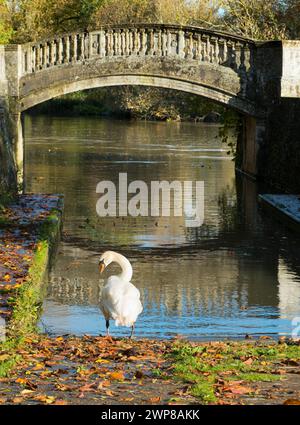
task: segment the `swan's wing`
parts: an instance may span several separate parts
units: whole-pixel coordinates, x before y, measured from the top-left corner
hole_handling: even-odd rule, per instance
[[[140,291],[131,283],[122,281],[116,276],[111,276],[103,288],[101,294],[100,308],[107,319],[115,319],[117,325],[131,326],[136,320],[139,314],[142,312],[143,308],[140,299]]]

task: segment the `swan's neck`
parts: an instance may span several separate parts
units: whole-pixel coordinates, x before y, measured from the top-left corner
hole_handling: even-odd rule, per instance
[[[116,253],[115,256],[114,261],[119,264],[122,270],[122,272],[118,277],[124,281],[129,282],[131,280],[133,272],[132,267],[128,259],[121,255]]]

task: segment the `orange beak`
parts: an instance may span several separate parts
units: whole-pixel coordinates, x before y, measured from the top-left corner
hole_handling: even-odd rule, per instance
[[[99,265],[99,269],[100,273],[103,273],[104,269],[105,271],[105,266],[104,262],[100,262]]]

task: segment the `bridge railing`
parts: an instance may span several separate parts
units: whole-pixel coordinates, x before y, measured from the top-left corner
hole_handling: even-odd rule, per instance
[[[36,43],[29,43],[22,45],[22,75],[34,73],[58,66],[78,63],[98,58],[138,56],[173,57],[192,60],[230,67],[238,73],[247,73],[251,67],[255,42],[224,33],[215,32],[195,27],[179,27],[168,25],[136,25],[132,26],[102,28],[93,32],[67,34],[48,40]]]

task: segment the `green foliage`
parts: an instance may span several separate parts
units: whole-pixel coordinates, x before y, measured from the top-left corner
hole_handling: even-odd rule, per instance
[[[236,143],[237,137],[242,127],[242,119],[240,115],[235,111],[230,109],[226,109],[222,115],[221,121],[222,125],[219,129],[219,136],[224,144],[226,144],[228,148],[227,154],[232,156],[234,161],[238,162],[239,158],[238,157],[237,145]]]
[[[7,6],[7,2],[4,0],[0,0],[0,44],[6,44],[10,43],[14,33],[13,29],[9,20],[9,10]]]
[[[223,25],[225,30],[251,38],[259,40],[278,39],[286,38],[286,28],[281,15],[283,2],[280,0],[221,0],[221,5],[224,12],[223,17]]]
[[[52,100],[33,109],[31,113],[44,113],[60,115],[87,115],[104,116],[111,115],[121,117],[130,117],[134,119],[141,119],[167,121],[172,120],[197,120],[212,110],[222,114],[225,108],[198,96],[173,90],[148,87],[124,86],[88,90],[66,95]]]

